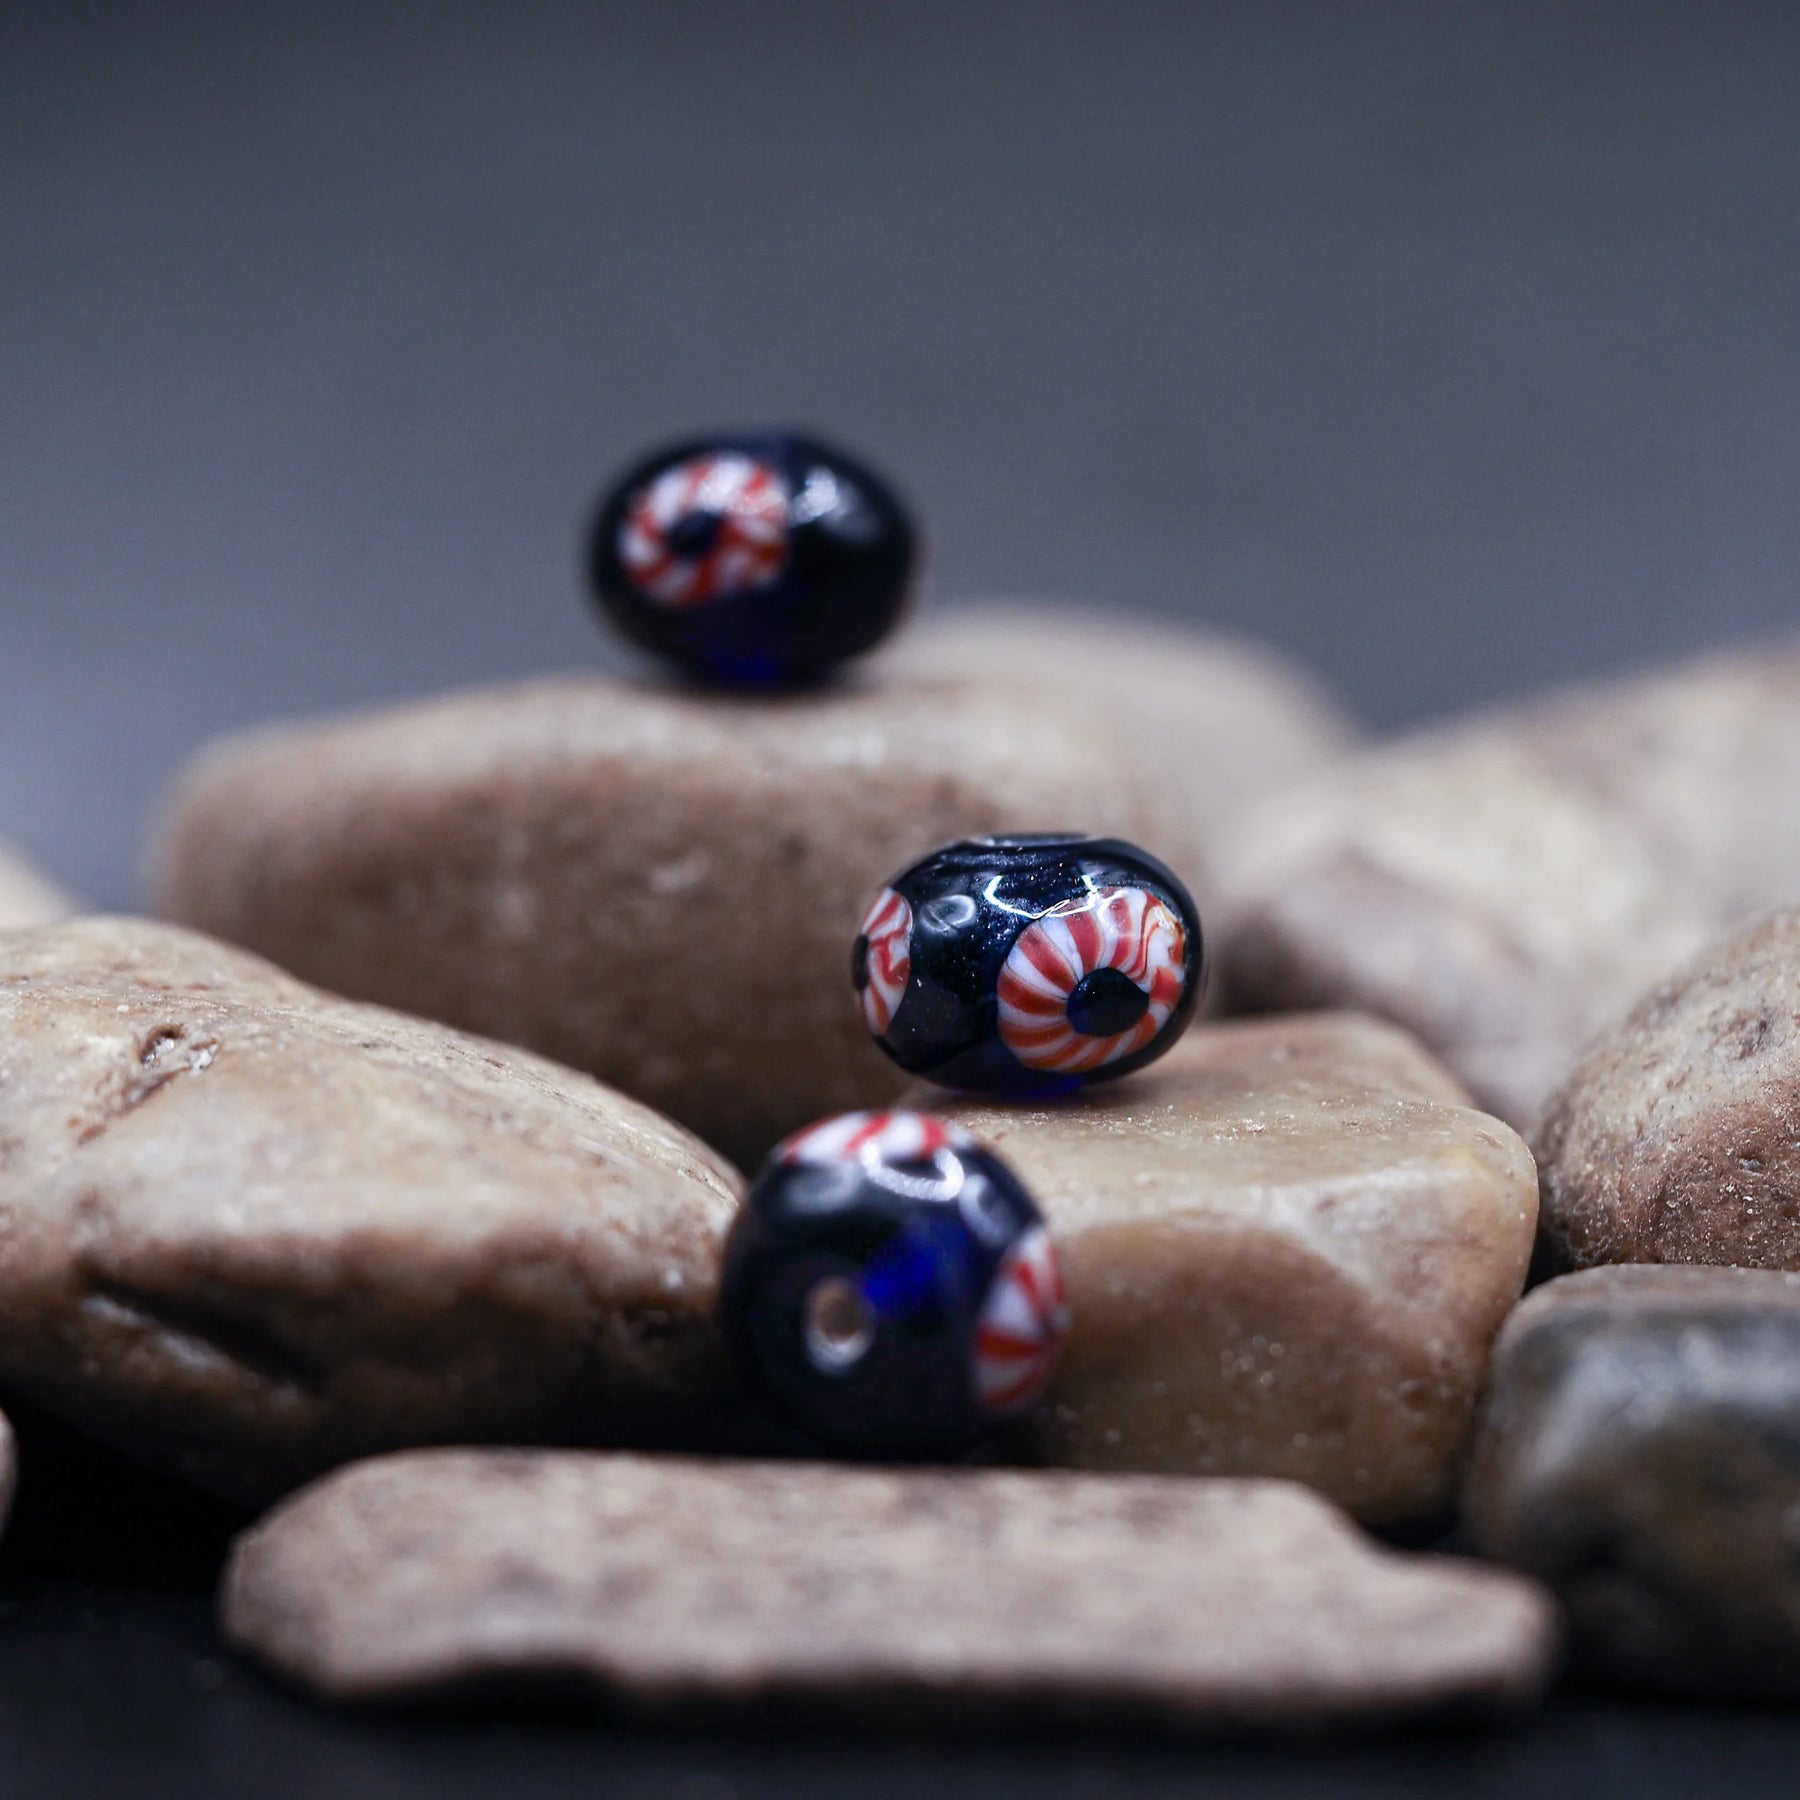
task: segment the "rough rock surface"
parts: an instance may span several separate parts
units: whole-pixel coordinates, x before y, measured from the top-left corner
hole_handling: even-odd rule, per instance
[[[1800,890],[1800,647],[1702,660],[1665,674],[1570,690],[1394,744],[1254,811],[1221,847],[1215,867],[1225,906],[1219,943],[1232,1003],[1254,1009],[1343,1005],[1375,1011],[1412,1029],[1468,1084],[1480,1102],[1525,1129],[1586,1041],[1705,942]]]
[[[649,1101],[749,1167],[784,1133],[818,1115],[891,1099],[904,1080],[867,1040],[848,975],[849,950],[867,903],[891,873],[949,838],[1001,830],[1103,829],[1144,836],[1123,744],[1098,721],[1031,691],[923,678],[783,698],[726,696],[597,680],[553,681],[441,700],[346,722],[277,730],[226,743],[204,758],[181,790],[160,859],[163,913],[253,949],[319,985],[526,1045]]]
[[[69,899],[10,847],[0,845],[0,930],[10,930],[47,923],[68,915],[73,909]]]
[[[1404,1035],[1377,1020],[1331,1015],[1195,1027],[1167,1057],[1138,1075],[1059,1105],[1005,1107],[971,1101],[934,1102],[1001,1152],[1037,1196],[1056,1235],[1074,1321],[1041,1428],[1046,1458],[1089,1468],[1289,1477],[1312,1485],[1368,1521],[1434,1516],[1449,1502],[1495,1332],[1522,1288],[1533,1241],[1537,1189],[1529,1153],[1510,1128],[1467,1108],[1456,1085]]]
[[[149,921],[85,920],[0,938],[0,1382],[96,1435],[238,1499],[265,1499],[351,1456],[413,1443],[491,1439],[608,1442],[683,1436],[723,1384],[712,1316],[718,1243],[735,1207],[735,1176],[681,1129],[582,1076],[437,1026],[324,997],[246,954]]]
[[[1479,1547],[1546,1580],[1566,1604],[1576,1659],[1591,1672],[1665,1688],[1746,1695],[1800,1695],[1800,1275],[1726,1268],[1617,1266],[1573,1275],[1537,1290],[1510,1318],[1496,1346],[1493,1383],[1466,1492],[1466,1514]]]
[[[1652,992],[1592,1043],[1548,1105],[1537,1137],[1541,1176],[1540,1270],[1547,1273],[1607,1263],[1696,1262],[1800,1270],[1800,908],[1789,908],[1716,943]]]
[[[1209,848],[1225,821],[1245,806],[1324,768],[1356,743],[1357,729],[1322,684],[1280,653],[1238,637],[1098,609],[987,602],[932,616],[902,640],[893,657],[900,667],[1030,682],[1058,691],[1083,709],[1100,709],[1129,736],[1151,800],[1162,807],[1153,848],[1205,897]]]
[[[393,1456],[342,1471],[292,1500],[239,1541],[223,1585],[223,1623],[230,1638],[312,1689],[357,1701],[450,1694],[470,1684],[580,1683],[636,1707],[827,1705],[843,1711],[1157,1719],[1196,1726],[1351,1723],[1445,1708],[1488,1709],[1529,1699],[1542,1684],[1554,1637],[1553,1613],[1534,1586],[1492,1569],[1378,1551],[1317,1498],[1287,1485],[961,1471],[874,1471],[805,1464],[451,1451]]]

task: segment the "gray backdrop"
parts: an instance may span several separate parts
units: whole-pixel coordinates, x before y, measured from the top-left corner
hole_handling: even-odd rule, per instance
[[[1719,4],[1535,7],[657,3],[644,6],[0,7],[0,827],[97,900],[131,902],[149,809],[179,758],[213,731],[256,719],[608,658],[574,580],[576,524],[605,473],[647,439],[715,421],[806,420],[893,469],[929,521],[938,602],[979,591],[1082,597],[1261,631],[1330,673],[1367,717],[1390,725],[1539,682],[1786,622],[1797,568],[1800,10]]]

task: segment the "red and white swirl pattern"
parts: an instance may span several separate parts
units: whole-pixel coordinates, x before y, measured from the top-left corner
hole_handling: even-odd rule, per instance
[[[1131,1055],[1148,1045],[1167,1023],[1185,988],[1186,930],[1178,914],[1160,897],[1136,887],[1101,887],[1042,916],[1020,934],[1001,969],[997,985],[999,1036],[1014,1056],[1027,1067],[1057,1073],[1082,1073]],[[1084,977],[1100,969],[1116,969],[1147,995],[1147,1009],[1132,1027],[1105,1037],[1078,1032],[1068,1017],[1069,996]]]
[[[883,890],[862,920],[858,936],[867,940],[866,968],[858,996],[869,1034],[878,1037],[887,1031],[907,986],[910,974],[910,944],[914,915],[907,900],[890,887]]]
[[[977,1329],[973,1368],[976,1399],[984,1411],[995,1414],[1014,1413],[1037,1401],[1048,1384],[1059,1350],[1069,1328],[1068,1305],[1056,1255],[1047,1229],[1037,1225],[1016,1241],[1003,1259],[985,1298]]]
[[[827,1164],[849,1160],[880,1164],[922,1160],[944,1150],[972,1150],[976,1140],[960,1127],[926,1114],[897,1109],[846,1113],[822,1120],[795,1133],[778,1146],[773,1156],[783,1164]]]
[[[625,572],[639,589],[666,606],[679,608],[708,602],[773,581],[781,572],[788,558],[787,524],[790,496],[787,484],[777,468],[739,452],[697,454],[666,469],[633,498],[620,529],[617,552]],[[695,514],[713,515],[718,519],[717,531],[705,552],[687,557],[676,552],[669,535],[678,522]]]

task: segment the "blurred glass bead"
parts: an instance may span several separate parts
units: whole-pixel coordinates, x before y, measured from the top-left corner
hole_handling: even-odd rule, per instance
[[[874,471],[815,439],[789,432],[692,438],[641,459],[609,489],[597,512],[588,549],[589,583],[602,610],[628,638],[700,678],[729,687],[781,687],[814,681],[878,644],[896,625],[911,598],[917,535],[898,497]]]

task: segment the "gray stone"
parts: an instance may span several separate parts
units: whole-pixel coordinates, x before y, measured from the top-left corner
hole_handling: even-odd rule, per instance
[[[1542,1185],[1540,1268],[1554,1273],[1604,1263],[1697,1262],[1800,1270],[1800,908],[1789,908],[1716,943],[1652,992],[1590,1045],[1547,1106],[1537,1140]]]
[[[1590,1673],[1669,1690],[1736,1695],[1800,1696],[1800,1275],[1729,1268],[1614,1266],[1565,1277],[1534,1292],[1510,1319],[1495,1350],[1493,1385],[1466,1491],[1467,1519],[1480,1549],[1549,1583],[1567,1608],[1574,1655]]]
[[[1359,1724],[1449,1709],[1491,1711],[1527,1703],[1541,1688],[1556,1637],[1552,1610],[1531,1583],[1477,1566],[1379,1551],[1322,1501],[1286,1484],[971,1471],[878,1471],[818,1465],[446,1450],[386,1458],[342,1471],[293,1499],[238,1542],[222,1588],[223,1629],[235,1643],[306,1687],[348,1701],[449,1697],[468,1687],[584,1686],[634,1709],[808,1708],[863,1715],[1151,1721],[1198,1728]]]
[[[1053,1105],[999,1105],[915,1091],[912,1100],[960,1121],[1008,1160],[1039,1199],[1056,1234],[1073,1324],[1036,1436],[1045,1460],[1097,1469],[1288,1477],[1311,1484],[1366,1521],[1416,1520],[1448,1509],[1495,1332],[1520,1293],[1531,1253],[1537,1206],[1536,1178],[1526,1146],[1501,1122],[1469,1109],[1459,1088],[1410,1038],[1381,1021],[1334,1014],[1195,1027],[1164,1059],[1136,1075]]]
[[[1240,1007],[1354,1006],[1390,1017],[1418,1034],[1492,1111],[1527,1130],[1582,1046],[1650,986],[1717,935],[1800,890],[1800,649],[1781,646],[1700,661],[1670,672],[1569,690],[1396,743],[1247,815],[1214,860],[1225,909],[1219,938],[1230,999]]]
[[[161,852],[160,910],[260,953],[317,984],[531,1047],[647,1100],[749,1168],[784,1133],[822,1114],[891,1100],[905,1080],[868,1040],[848,975],[849,951],[867,904],[895,870],[950,838],[1003,830],[1092,829],[1155,837],[1125,741],[1099,718],[1042,691],[971,680],[897,679],[782,697],[724,695],[595,679],[551,681],[428,702],[354,720],[262,732],[212,749],[184,781]]]
[[[713,1313],[718,1245],[735,1207],[736,1176],[679,1127],[576,1073],[431,1024],[325,997],[244,953],[150,921],[100,919],[0,937],[0,1383],[93,1434],[232,1497],[266,1499],[353,1455],[429,1441],[691,1441],[726,1390]]]

